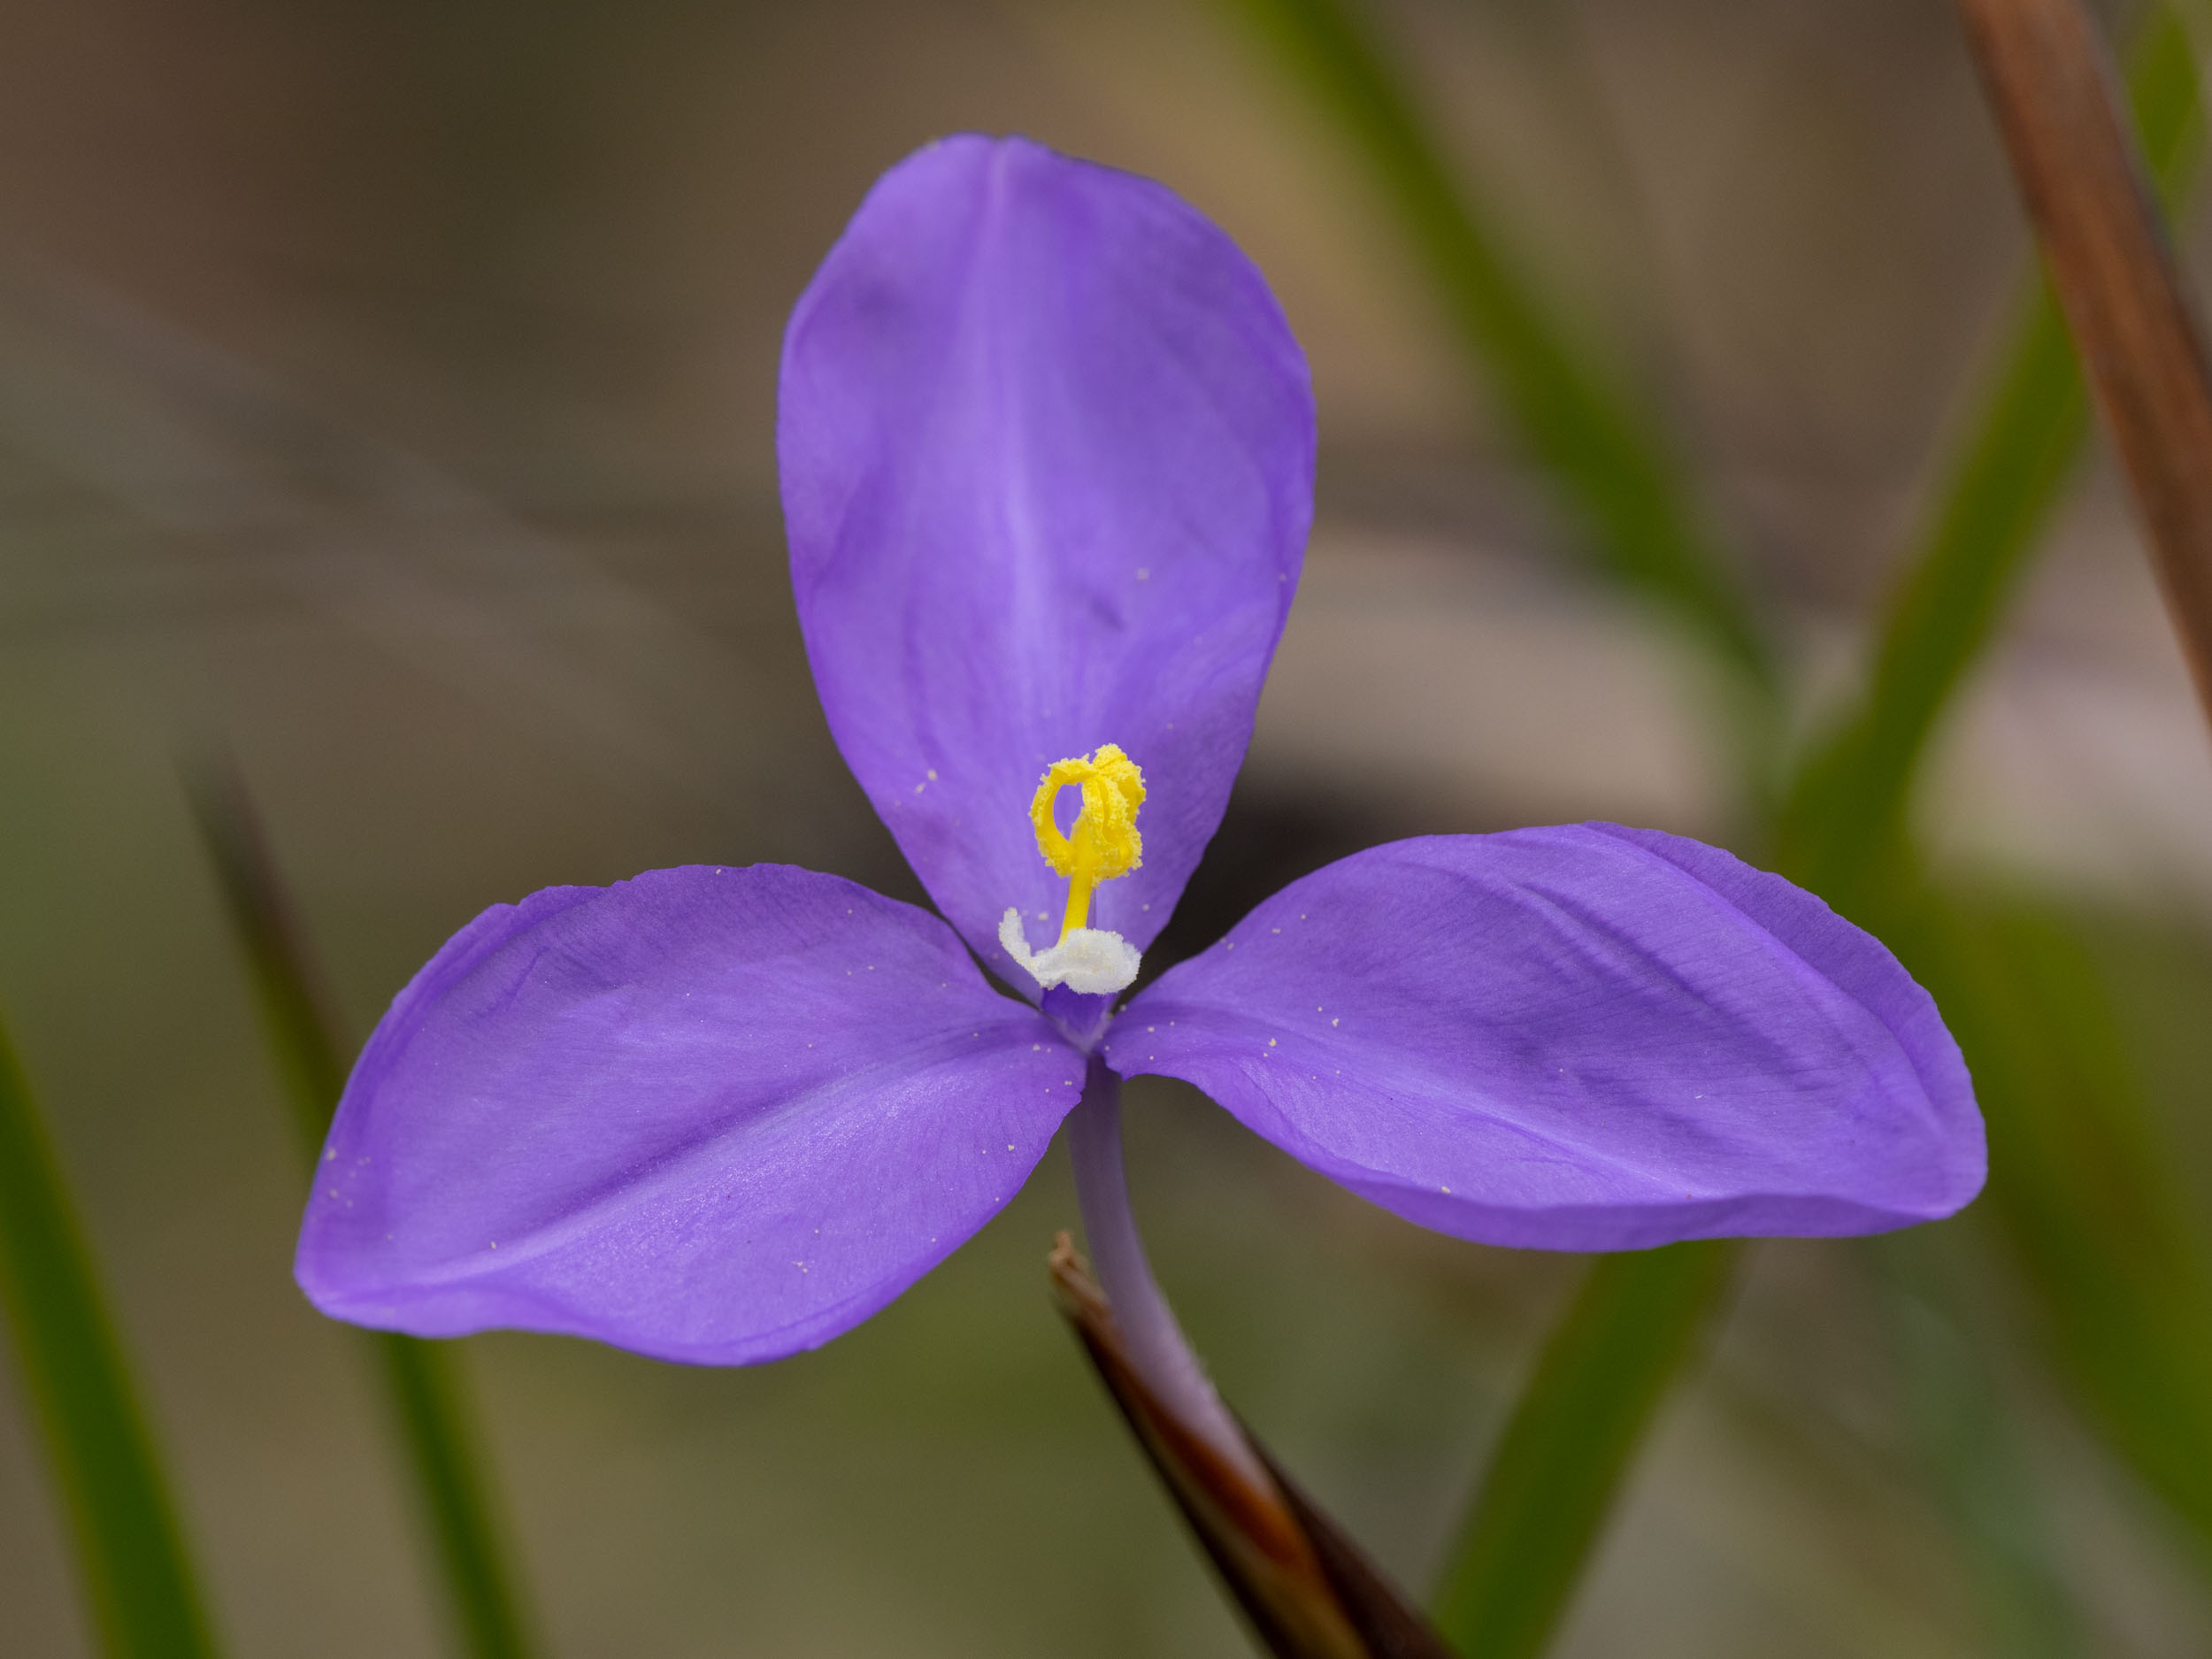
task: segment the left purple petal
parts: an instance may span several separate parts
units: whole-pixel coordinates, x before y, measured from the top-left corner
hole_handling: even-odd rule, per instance
[[[1093,921],[1144,948],[1162,926],[1218,822],[1248,741],[1262,680],[1295,588],[1311,513],[1315,415],[1304,358],[1260,274],[1223,233],[1158,183],[1064,157],[1027,141],[968,135],[925,148],[879,180],[798,303],[785,341],[779,405],[779,463],[798,610],[820,697],[840,749],[936,902],[984,961],[1035,995],[996,938],[1002,912],[1015,906],[1048,944],[1066,894],[1037,852],[1026,812],[1033,790],[1052,762],[1117,742],[1138,762],[1148,782],[1142,866],[1099,890]]]
[[[1261,1135],[1381,1206],[1438,1230],[1494,1244],[1577,1250],[1632,1248],[1690,1238],[1876,1232],[1951,1214],[1976,1194],[1985,1173],[1983,1129],[1964,1066],[1931,1000],[1880,944],[1801,889],[1708,846],[1655,833],[1589,825],[1394,842],[1329,865],[1265,902],[1210,950],[1168,972],[1116,1018],[1102,1052],[1120,1074],[1158,1073],[1191,1080]]]
[[[296,1279],[322,1311],[357,1323],[434,1337],[507,1326],[583,1335],[670,1360],[749,1363],[816,1346],[868,1317],[964,1241],[1020,1187],[1079,1094],[1082,1064],[1033,1010],[991,989],[951,931],[933,917],[837,878],[781,865],[655,871],[608,888],[552,888],[486,912],[447,944],[398,997],[356,1065],[319,1164],[297,1252]]]

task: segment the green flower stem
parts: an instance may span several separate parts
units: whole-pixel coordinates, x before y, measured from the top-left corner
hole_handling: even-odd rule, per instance
[[[445,1346],[388,1332],[362,1338],[373,1349],[465,1653],[472,1659],[526,1659],[534,1647],[504,1551],[463,1379]],[[226,908],[244,950],[266,1034],[305,1161],[311,1168],[319,1156],[347,1071],[336,1028],[242,784],[228,769],[208,765],[188,779],[195,810],[218,874]]]
[[[1366,162],[1428,271],[1433,288],[1524,452],[1547,476],[1579,525],[1598,563],[1620,582],[1669,608],[1733,674],[1747,772],[1763,801],[1776,733],[1778,676],[1769,644],[1732,570],[1717,553],[1655,419],[1599,370],[1596,353],[1585,349],[1543,302],[1540,288],[1514,265],[1505,237],[1464,180],[1455,176],[1393,69],[1351,10],[1337,0],[1242,0],[1245,8],[1298,68]]]
[[[1588,527],[1601,563],[1617,580],[1671,603],[1754,695],[1749,732],[1772,718],[1774,676],[1746,606],[1694,526],[1686,488],[1648,421],[1603,386],[1501,254],[1505,242],[1478,211],[1393,73],[1340,0],[1244,0],[1305,71],[1398,210],[1461,334],[1527,450]],[[1880,931],[1916,890],[1904,833],[1904,805],[1939,717],[1986,641],[2079,452],[2088,422],[2078,370],[2055,308],[2039,285],[2024,309],[1948,472],[1929,533],[1887,614],[1863,704],[1800,771],[1778,816],[1778,857],[1787,871]],[[1701,1271],[1658,1266],[1661,1256],[1601,1258],[1519,1402],[1446,1574],[1440,1616],[1448,1632],[1481,1659],[1540,1653],[1566,1602],[1643,1431],[1730,1281],[1731,1252],[1707,1251]],[[2177,1463],[2208,1442],[2188,1418],[2197,1348],[2137,1335],[2113,1346],[2130,1358],[2115,1365],[2081,1356],[2076,1370],[2102,1381],[2119,1443],[2188,1509],[2198,1486]],[[2178,194],[2201,146],[2194,65],[2174,16],[2154,9],[2131,61],[2130,90],[2147,150],[2170,198]],[[2047,1238],[2082,1240],[2096,1218],[2069,1214],[2070,1171],[2057,1162],[2019,1174],[2023,1261],[2072,1310],[2059,1324],[2088,1335],[2108,1253],[2047,1248]],[[1750,800],[1770,800],[1763,738],[1745,743]],[[2157,1435],[2130,1428],[2141,1404],[2141,1423],[2172,1426],[2177,1455],[2157,1459]],[[1942,1000],[1984,1002],[1962,972]],[[2004,1088],[1984,1085],[2001,1135]],[[2131,1178],[2157,1174],[2154,1165],[2121,1159]],[[1638,1274],[1661,1275],[1664,1294],[1653,1294]],[[2016,1179],[2001,1160],[1997,1189]],[[2194,1283],[2185,1263],[2166,1277]],[[1602,1429],[1583,1444],[1582,1420]],[[1878,895],[1887,917],[1864,914]]]
[[[1553,1333],[1490,1463],[1479,1498],[1453,1550],[1433,1603],[1438,1625],[1463,1653],[1482,1659],[1533,1659],[1544,1650],[1577,1583],[1627,1470],[1671,1383],[1724,1296],[1740,1248],[1735,1241],[1708,1241],[1596,1257],[1566,1317]]]
[[[398,1425],[409,1455],[446,1586],[468,1654],[475,1659],[527,1659],[533,1649],[491,1508],[464,1380],[452,1363],[458,1355],[442,1344],[391,1333],[364,1333],[376,1351]]]
[[[2014,1417],[2003,1406],[2002,1383],[1978,1342],[1972,1294],[1952,1273],[1945,1245],[1958,1243],[1956,1234],[1909,1230],[1867,1240],[1865,1252],[1899,1362],[1904,1418],[1964,1551],[1983,1605],[1990,1650],[2014,1659],[2070,1659],[2087,1651],[2079,1619],[2061,1574],[2047,1515],[2017,1441]]]
[[[1991,1130],[1992,1176],[1985,1202],[2034,1296],[2062,1374],[2108,1442],[2205,1542],[2212,1544],[2212,1245],[2156,1121],[2099,964],[2070,925],[2046,910],[1933,893],[1904,937],[1903,959],[1935,995],[1968,1058]]]
[[[2087,432],[2081,380],[2047,292],[2039,289],[2006,357],[1981,424],[1962,447],[1928,543],[1892,603],[1865,701],[1809,763],[1790,798],[1786,868],[1886,939],[1937,999],[1966,1054],[1992,1133],[1989,1208],[2038,1304],[2061,1369],[2107,1440],[2202,1536],[2212,1540],[2212,1243],[2178,1184],[2093,961],[2062,921],[1924,888],[1913,867],[1906,815],[1913,782],[1944,703],[1984,645]],[[2131,58],[2130,91],[2139,134],[2169,204],[2178,202],[2201,150],[2201,120],[2191,44],[2173,12],[2149,15]]]
[[[1784,869],[1847,914],[1859,916],[1903,851],[1905,805],[1936,720],[1983,647],[2079,456],[2088,425],[2087,403],[2069,338],[2047,285],[2038,281],[1994,375],[1986,407],[1960,451],[1927,541],[1892,600],[1876,651],[1872,675],[1863,703],[1800,766],[1786,799],[1777,854]]]
[[[2089,426],[2086,397],[2074,352],[2047,284],[2038,280],[1996,366],[1979,409],[1955,450],[1926,535],[1887,606],[1863,701],[1801,766],[1787,795],[1778,843],[1784,869],[1849,914],[1860,915],[1904,856],[1906,805],[1932,733],[1949,700],[1985,645],[2079,457]],[[2129,88],[2139,133],[2169,204],[2178,202],[2195,172],[2203,138],[2194,63],[2187,34],[2170,9],[2152,12],[2131,58]]]
[[[21,1072],[0,1033],[0,1292],[26,1386],[73,1530],[77,1563],[104,1650],[114,1659],[204,1659],[216,1651],[144,1420],[59,1168]]]

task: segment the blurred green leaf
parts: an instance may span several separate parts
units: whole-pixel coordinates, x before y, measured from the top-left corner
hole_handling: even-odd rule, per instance
[[[1912,781],[1942,711],[1985,642],[2081,453],[2088,425],[2086,399],[2074,352],[2047,284],[2038,279],[1949,464],[1926,534],[1889,603],[1863,700],[1806,760],[1786,795],[1778,847],[1784,868],[1848,914],[1859,914],[1900,852]],[[2202,126],[2189,36],[2171,10],[2154,8],[2131,55],[2128,87],[2141,140],[2170,204],[2179,199],[2200,155]]]
[[[104,1651],[117,1659],[196,1659],[216,1652],[143,1417],[59,1168],[19,1068],[0,1033],[0,1290],[25,1382],[74,1532],[77,1562]]]
[[[446,1345],[392,1333],[366,1333],[364,1339],[375,1349],[432,1532],[448,1593],[465,1637],[465,1651],[479,1659],[525,1659],[534,1649],[495,1520],[464,1379],[455,1372],[454,1354]]]
[[[1548,1644],[1645,1431],[1731,1283],[1739,1246],[1717,1240],[1598,1256],[1565,1317],[1553,1333],[1509,1421],[1434,1599],[1436,1621],[1458,1648],[1476,1659],[1533,1659]]]
[[[1717,556],[1655,419],[1608,378],[1543,301],[1541,288],[1513,265],[1508,239],[1445,156],[1397,73],[1351,9],[1335,0],[1241,0],[1245,7],[1297,66],[1362,155],[1424,262],[1441,302],[1526,454],[1549,478],[1607,571],[1676,612],[1734,672],[1745,692],[1755,772],[1762,776],[1777,679],[1768,643],[1733,574]]]
[[[186,772],[187,789],[196,825],[217,875],[224,909],[247,958],[250,979],[301,1153],[310,1166],[319,1157],[348,1071],[326,990],[310,965],[296,917],[242,781],[227,763],[209,759]]]
[[[534,1649],[503,1549],[462,1379],[442,1345],[392,1333],[364,1333],[376,1356],[465,1651],[476,1659],[524,1659]],[[195,814],[216,870],[226,909],[245,953],[265,1030],[308,1169],[318,1161],[348,1071],[335,1023],[242,781],[227,766],[212,763],[187,774]]]
[[[2107,1437],[2151,1486],[2212,1541],[2212,1245],[2178,1181],[2094,958],[2073,930],[2047,910],[1955,898],[1930,902],[1901,953],[1935,996],[1967,1057],[1990,1129],[1992,1171],[1986,1199],[2036,1294],[2062,1370]]]
[[[1915,777],[1943,707],[1980,651],[2081,447],[2088,422],[2080,376],[2048,290],[2039,284],[2005,355],[1979,420],[1958,451],[1926,544],[1893,600],[1863,703],[1809,759],[1791,792],[1780,844],[1786,870],[1883,936],[1933,994],[1966,1053],[1991,1132],[1992,1174],[1987,1201],[2042,1310],[2062,1367],[2112,1444],[2180,1511],[2212,1537],[2212,1247],[2179,1191],[2091,956],[2057,918],[2023,909],[1994,910],[1932,895],[1914,872],[1906,814]],[[2170,202],[2178,199],[2200,153],[2202,130],[2193,55],[2178,17],[2162,7],[2149,13],[2131,59],[2130,92],[2143,145]]]
[[[1605,384],[1504,255],[1504,238],[1450,168],[1386,58],[1340,0],[1247,0],[1325,96],[1375,171],[1530,454],[1582,513],[1606,567],[1677,609],[1763,698],[1775,686],[1761,635],[1689,515],[1690,494],[1648,421]],[[1985,640],[2082,448],[2087,409],[2070,343],[2047,290],[2037,285],[1950,467],[1928,535],[1890,608],[1864,703],[1800,772],[1778,829],[1786,868],[1854,915],[1916,884],[1905,835],[1905,803],[1934,725]],[[1462,1645],[1484,1655],[1536,1655],[1549,1637],[1646,1425],[1729,1279],[1717,1251],[1709,1273],[1679,1272],[1667,1297],[1641,1294],[1636,1274],[1664,1274],[1648,1256],[1602,1260],[1522,1397],[1448,1573],[1441,1623]],[[2177,192],[2200,149],[2197,75],[2177,19],[2154,8],[2131,59],[2131,92],[2148,152],[2169,190]],[[1992,1533],[1995,1570],[2038,1594],[2052,1586],[2028,1532],[2010,1540]],[[1962,1482],[2014,1480],[1998,1441],[1986,1440],[1953,1474]],[[2189,1371],[2173,1353],[2121,1369],[2137,1379],[2163,1371],[2159,1397]],[[1584,1441],[1583,1418],[1607,1431]]]
[[[2078,457],[2088,422],[2087,403],[2070,342],[2047,285],[2039,281],[1998,366],[1982,417],[1968,430],[1923,551],[1911,562],[1887,611],[1865,699],[1798,769],[1785,801],[1777,857],[1786,872],[1847,913],[1859,914],[1866,888],[1880,885],[1905,833],[1905,804],[1936,718],[1990,634],[1998,614]]]
[[[1985,1350],[1988,1321],[1972,1317],[1973,1287],[1952,1269],[1947,1229],[1913,1229],[1866,1241],[1898,1357],[1904,1416],[1978,1588],[1991,1649],[2012,1659],[2067,1659],[2085,1650],[2079,1618],[2060,1572],[2048,1517],[2021,1446],[2017,1423]]]

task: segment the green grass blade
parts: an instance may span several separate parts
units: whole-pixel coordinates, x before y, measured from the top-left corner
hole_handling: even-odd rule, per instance
[[[2106,1437],[2153,1488],[2212,1543],[2212,1245],[2175,1173],[2096,961],[2074,932],[2047,912],[1953,902],[1931,912],[1924,946],[1912,946],[1906,960],[1935,995],[1966,1055],[1990,1130],[1993,1170],[1986,1198],[2035,1295],[2067,1379]]]
[[[1244,0],[1316,88],[1395,207],[1453,322],[1525,451],[1578,519],[1598,563],[1615,578],[1671,609],[1735,676],[1740,690],[1738,737],[1750,800],[1765,802],[1777,698],[1774,664],[1747,603],[1697,521],[1689,493],[1653,421],[1603,378],[1509,260],[1504,240],[1452,170],[1379,50],[1339,0]],[[1565,1605],[1642,1434],[1727,1284],[1735,1252],[1724,1245],[1601,1257],[1518,1404],[1451,1558],[1437,1604],[1440,1626],[1465,1650],[1489,1659],[1540,1653]]]
[[[1792,791],[1781,844],[1787,871],[1883,934],[1932,991],[1967,1053],[1991,1132],[1993,1166],[1988,1201],[2042,1313],[2061,1368],[2110,1444],[2182,1514],[2212,1539],[2212,1247],[2178,1192],[2093,963],[2063,927],[2048,919],[1941,907],[1916,889],[1905,816],[1914,780],[1943,707],[1984,645],[2082,444],[2088,423],[2079,374],[2048,293],[2039,288],[2010,346],[1978,426],[1962,447],[1923,553],[1891,607],[1864,703],[1810,760]],[[2151,12],[2130,59],[2130,91],[2140,136],[2169,201],[2177,200],[2200,152],[2202,130],[2193,57],[2178,18],[2164,8]]]
[[[1970,1316],[1973,1294],[1950,1269],[1944,1234],[1915,1230],[1868,1240],[1868,1252],[1896,1351],[1905,1417],[1979,1593],[1990,1650],[2014,1659],[2070,1659],[2087,1651],[2080,1619],[2056,1563],[2057,1552],[2047,1512],[2019,1440],[2017,1422],[1983,1348],[1981,1322]]]
[[[1895,595],[1877,650],[1870,692],[1860,708],[1807,760],[1786,799],[1778,854],[1786,870],[1849,914],[1860,912],[1863,888],[1879,877],[1904,830],[1904,806],[1938,716],[1982,647],[2079,454],[2089,420],[2086,399],[2068,335],[2047,287],[2039,282],[1998,369],[1986,408],[1962,449],[1926,544]]]
[[[394,1333],[365,1333],[373,1348],[465,1651],[474,1659],[525,1659],[534,1648],[482,1470],[483,1461],[460,1377],[441,1345]],[[265,1032],[308,1167],[319,1158],[346,1075],[345,1052],[278,874],[239,779],[226,768],[207,765],[188,777],[194,809],[219,878],[225,905],[245,954]]]
[[[1986,643],[2082,451],[2089,424],[2086,398],[2072,348],[2047,284],[2036,282],[1951,465],[1926,534],[1887,611],[1861,703],[1810,756],[1788,790],[1777,844],[1784,870],[1886,937],[1931,986],[1967,1049],[1991,1128],[1994,1161],[1990,1202],[2005,1218],[2009,1248],[2050,1316],[2064,1362],[2113,1442],[2171,1497],[2179,1474],[2130,1425],[2140,1406],[2171,1425],[2172,1398],[2202,1376],[2188,1341],[2151,1338],[2097,1329],[2096,1317],[2135,1302],[2138,1286],[2105,1282],[2124,1266],[2109,1249],[2116,1213],[2096,1214],[2080,1187],[2090,1169],[2107,1169],[2153,1212],[2165,1207],[2159,1161],[2116,1126],[2148,1125],[2114,1100],[2124,1067],[2054,1096],[2052,1079],[2084,1072],[2053,1045],[2091,1041],[2085,1003],[2043,1009],[2010,964],[2003,979],[1976,978],[1928,929],[1906,818],[1912,789],[1941,714]],[[1985,1401],[1962,1402],[1939,1350],[1908,1345],[1908,1388],[1919,1401],[1929,1464],[2009,1652],[2078,1648],[2010,1430]],[[2130,58],[2129,91],[2140,136],[2169,202],[2178,200],[2202,148],[2194,58],[2178,18],[2162,7],[2149,13]],[[2182,1229],[2168,1228],[2163,1260],[2185,1263],[2194,1252]],[[2165,1311],[2207,1325],[2212,1304],[2189,1305],[2187,1294]],[[2161,1398],[2130,1402],[2123,1375]],[[2025,1071],[2016,1064],[2024,1048],[2042,1054]],[[2055,1141],[2070,1143],[2071,1157],[2054,1156]]]
[[[1770,687],[1758,634],[1703,544],[1665,452],[1626,403],[1608,391],[1506,262],[1498,238],[1450,173],[1380,56],[1339,0],[1247,0],[1318,86],[1387,190],[1528,451],[1580,512],[1612,573],[1671,603],[1754,687]],[[1902,807],[1939,713],[1984,644],[2081,448],[2087,414],[2070,349],[2050,301],[2039,292],[2024,310],[1939,499],[1942,504],[1889,614],[1865,704],[1799,774],[1780,832],[1788,869],[1847,910],[1861,910],[1912,882]],[[1694,1331],[1727,1282],[1720,1269],[1660,1319],[1620,1290],[1641,1257],[1605,1261],[1556,1336],[1517,1408],[1448,1572],[1440,1622],[1481,1659],[1541,1651],[1670,1374],[1695,1348]],[[2200,137],[2194,65],[2172,16],[2154,12],[2131,60],[2131,88],[2147,150],[2171,192],[2194,161]],[[2154,1420],[2166,1420],[2196,1374],[2185,1339],[2111,1367],[2093,1386],[2124,1415],[2131,1377]],[[2039,1210],[2067,1211],[2063,1162],[2050,1165]],[[2031,1551],[1994,1567],[2037,1579],[2044,1571]],[[1580,1447],[1574,1425],[1591,1413],[1608,1432]],[[2076,1321],[2093,1316],[2084,1286],[2073,1286]],[[2154,1484],[2187,1484],[2174,1458]],[[1623,1368],[1621,1348],[1638,1350],[1647,1363]],[[1988,1468],[1960,1466],[1961,1480],[1988,1478]]]
[[[444,1345],[390,1333],[371,1333],[411,1458],[448,1591],[465,1640],[465,1651],[478,1659],[525,1659],[533,1649],[488,1500],[472,1419],[461,1379],[453,1373],[452,1355]]]
[[[2001,354],[1987,390],[1953,458],[1927,533],[1887,609],[1863,702],[1809,759],[1788,794],[1779,840],[1782,862],[1796,878],[1855,914],[1901,838],[1911,786],[1942,710],[1983,648],[2081,453],[2088,426],[2087,401],[2071,345],[2047,285],[2038,280]],[[2171,10],[2154,9],[2131,56],[2129,91],[2142,142],[2170,203],[2194,172],[2203,136],[2194,63],[2186,33]]]
[[[1739,1247],[1723,1240],[1599,1256],[1566,1317],[1551,1336],[1508,1425],[1433,1601],[1438,1625],[1460,1650],[1476,1659],[1535,1659],[1550,1640],[1645,1431],[1731,1283]]]
[[[1742,593],[1697,520],[1689,490],[1653,419],[1607,380],[1542,301],[1540,288],[1513,266],[1504,237],[1443,158],[1443,151],[1375,42],[1340,0],[1242,0],[1245,7],[1295,64],[1364,158],[1427,268],[1435,289],[1529,458],[1545,472],[1580,525],[1596,557],[1611,574],[1672,609],[1732,668],[1761,704],[1770,702],[1777,680],[1768,645]]]
[[[104,1650],[114,1659],[201,1659],[216,1652],[144,1421],[58,1166],[20,1070],[0,1033],[0,1305],[6,1311],[25,1384],[73,1531],[77,1562]]]
[[[217,875],[224,909],[245,956],[264,1033],[278,1068],[289,1118],[303,1156],[311,1166],[319,1157],[349,1068],[326,992],[311,967],[299,928],[240,778],[226,764],[211,761],[187,773],[186,781],[194,817]]]

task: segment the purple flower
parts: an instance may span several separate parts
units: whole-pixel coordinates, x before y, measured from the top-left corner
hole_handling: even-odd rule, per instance
[[[1077,1141],[1087,1208],[1120,1181],[1110,1112],[1116,1076],[1183,1077],[1277,1146],[1379,1204],[1431,1228],[1494,1244],[1592,1251],[1718,1235],[1861,1233],[1948,1215],[1979,1188],[1985,1150],[1967,1073],[1930,1000],[1878,943],[1790,884],[1695,841],[1598,824],[1401,841],[1304,877],[1113,1011],[1219,822],[1296,580],[1310,521],[1315,428],[1306,365],[1261,276],[1220,232],[1161,186],[1012,141],[959,137],[919,151],[878,183],[796,308],[783,355],[780,452],[796,599],[817,685],[838,744],[944,918],[832,877],[780,865],[657,870],[608,888],[554,888],[483,913],[396,999],[349,1082],[305,1217],[296,1274],[319,1308],[354,1322],[439,1337],[500,1325],[582,1334],[670,1359],[737,1364],[814,1347],[868,1317],[978,1230],[1018,1187],[1088,1085],[1098,1111]]]

